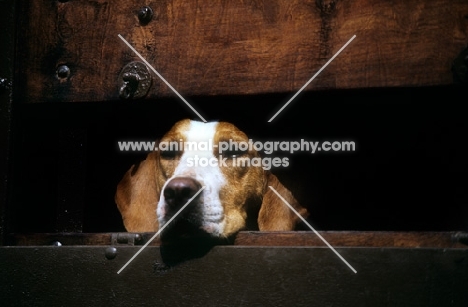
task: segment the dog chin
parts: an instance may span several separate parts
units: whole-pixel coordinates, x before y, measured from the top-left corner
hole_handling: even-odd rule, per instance
[[[161,234],[161,242],[164,244],[185,244],[191,242],[195,243],[230,244],[230,239],[219,233],[219,224],[210,223],[203,225],[198,225],[184,219],[174,221],[164,229]]]
[[[205,256],[213,247],[221,245],[229,245],[233,244],[234,238],[228,238],[207,232],[203,227],[195,225],[185,220],[181,219],[181,220],[173,222],[164,229],[161,234],[161,254],[164,265],[169,266],[167,267],[175,266],[183,262]]]

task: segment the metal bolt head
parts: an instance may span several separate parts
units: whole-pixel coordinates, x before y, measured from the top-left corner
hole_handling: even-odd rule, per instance
[[[108,247],[105,252],[105,257],[109,260],[110,260],[114,259],[117,255],[117,249],[114,247]]]
[[[135,243],[137,243],[141,241],[142,240],[142,236],[140,234],[136,234],[135,237]]]
[[[68,78],[70,74],[70,70],[68,66],[64,65],[62,65],[57,68],[56,74],[59,79],[64,79]]]
[[[468,233],[464,232],[457,232],[453,237],[455,240],[463,244],[468,245]]]
[[[141,24],[144,25],[148,24],[152,19],[153,17],[153,10],[148,6],[143,6],[138,12],[138,17]]]

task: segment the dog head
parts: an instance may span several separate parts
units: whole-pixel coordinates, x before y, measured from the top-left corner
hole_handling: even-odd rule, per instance
[[[128,232],[153,232],[165,227],[161,234],[162,241],[176,238],[193,237],[229,238],[241,230],[282,231],[293,230],[299,219],[268,186],[271,186],[303,216],[307,215],[306,209],[302,208],[288,190],[278,181],[277,177],[257,164],[253,166],[250,162],[261,157],[253,148],[242,149],[234,144],[249,141],[247,135],[228,122],[217,122],[205,123],[188,120],[179,121],[162,138],[159,143],[159,149],[149,153],[146,159],[139,164],[131,167],[118,185],[115,199]],[[220,151],[219,144],[232,144],[227,149]]]

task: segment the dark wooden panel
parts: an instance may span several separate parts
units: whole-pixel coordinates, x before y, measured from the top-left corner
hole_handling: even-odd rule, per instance
[[[403,86],[443,85],[453,83],[451,64],[468,42],[468,3],[464,0],[412,1],[340,0],[212,1],[178,0],[174,1],[146,1],[155,13],[154,19],[146,25],[140,24],[137,15],[142,3],[135,1],[71,1],[22,1],[19,13],[20,27],[18,44],[17,97],[29,102],[48,101],[98,101],[118,99],[118,75],[124,65],[139,58],[116,36],[121,33],[182,95],[212,95],[247,94],[298,91],[354,34],[357,38],[319,76],[307,89],[388,87]],[[155,76],[148,98],[173,96],[172,91]],[[67,65],[71,71],[68,77],[58,78],[56,72],[60,65]]]
[[[118,275],[117,271],[140,249],[136,247],[117,247],[117,257],[109,261],[105,256],[107,247],[72,247],[14,248],[2,247],[0,251],[0,298],[3,306],[217,306],[439,306],[457,306],[464,307],[468,305],[468,250],[357,248],[341,248],[336,250],[357,269],[356,275],[327,248],[262,248],[216,247],[203,257],[186,262],[170,269],[160,266],[159,247],[149,247],[141,253]]]
[[[353,246],[376,247],[399,247],[418,248],[422,247],[447,248],[468,248],[462,242],[466,242],[467,236],[465,233],[457,232],[371,232],[333,231],[320,231],[319,233],[327,242],[333,246]],[[248,246],[325,246],[322,240],[313,232],[249,232],[240,232],[236,239],[235,245]]]
[[[78,245],[111,245],[111,233],[98,233],[94,234],[88,233],[31,233],[29,234],[12,234],[8,237],[7,244],[13,246],[51,246],[59,244],[64,246],[71,245],[75,246]]]
[[[468,248],[468,234],[464,232],[379,232],[335,231],[321,231],[317,232],[332,246],[359,247],[379,247],[424,248]],[[325,246],[325,243],[313,231],[279,232],[242,231],[237,235],[233,245],[240,246]],[[10,235],[8,244],[19,246],[37,246],[52,245],[56,242],[60,242],[63,245],[106,245],[111,244],[112,238],[118,235],[118,233],[61,233],[47,234],[43,233],[41,234],[14,234]],[[155,233],[140,233],[134,245],[143,245],[149,242]],[[160,243],[158,237],[148,244],[157,247]],[[121,234],[125,236],[126,232]]]

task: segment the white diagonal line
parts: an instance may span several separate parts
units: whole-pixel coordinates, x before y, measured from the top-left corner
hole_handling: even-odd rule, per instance
[[[314,80],[330,63],[347,47],[356,36],[357,35],[354,35],[328,62],[305,84],[284,106],[278,111],[277,112],[268,122],[271,122],[286,106]]]
[[[154,72],[171,90],[189,107],[203,122],[206,122],[206,120],[188,103],[168,81],[160,74],[155,70],[153,66],[148,63],[145,58],[144,58],[137,52],[135,48],[128,43],[119,33],[118,36],[136,55]]]
[[[205,187],[204,185],[193,197],[189,199],[185,205],[170,219],[166,222],[152,238],[143,246],[140,249],[117,273],[118,274],[119,274],[137,257],[158,235],[176,218],[191,202]]]
[[[305,224],[323,241],[340,259],[355,273],[357,273],[357,271],[339,254],[322,236],[304,219],[283,197],[271,186],[268,187],[288,206]]]

